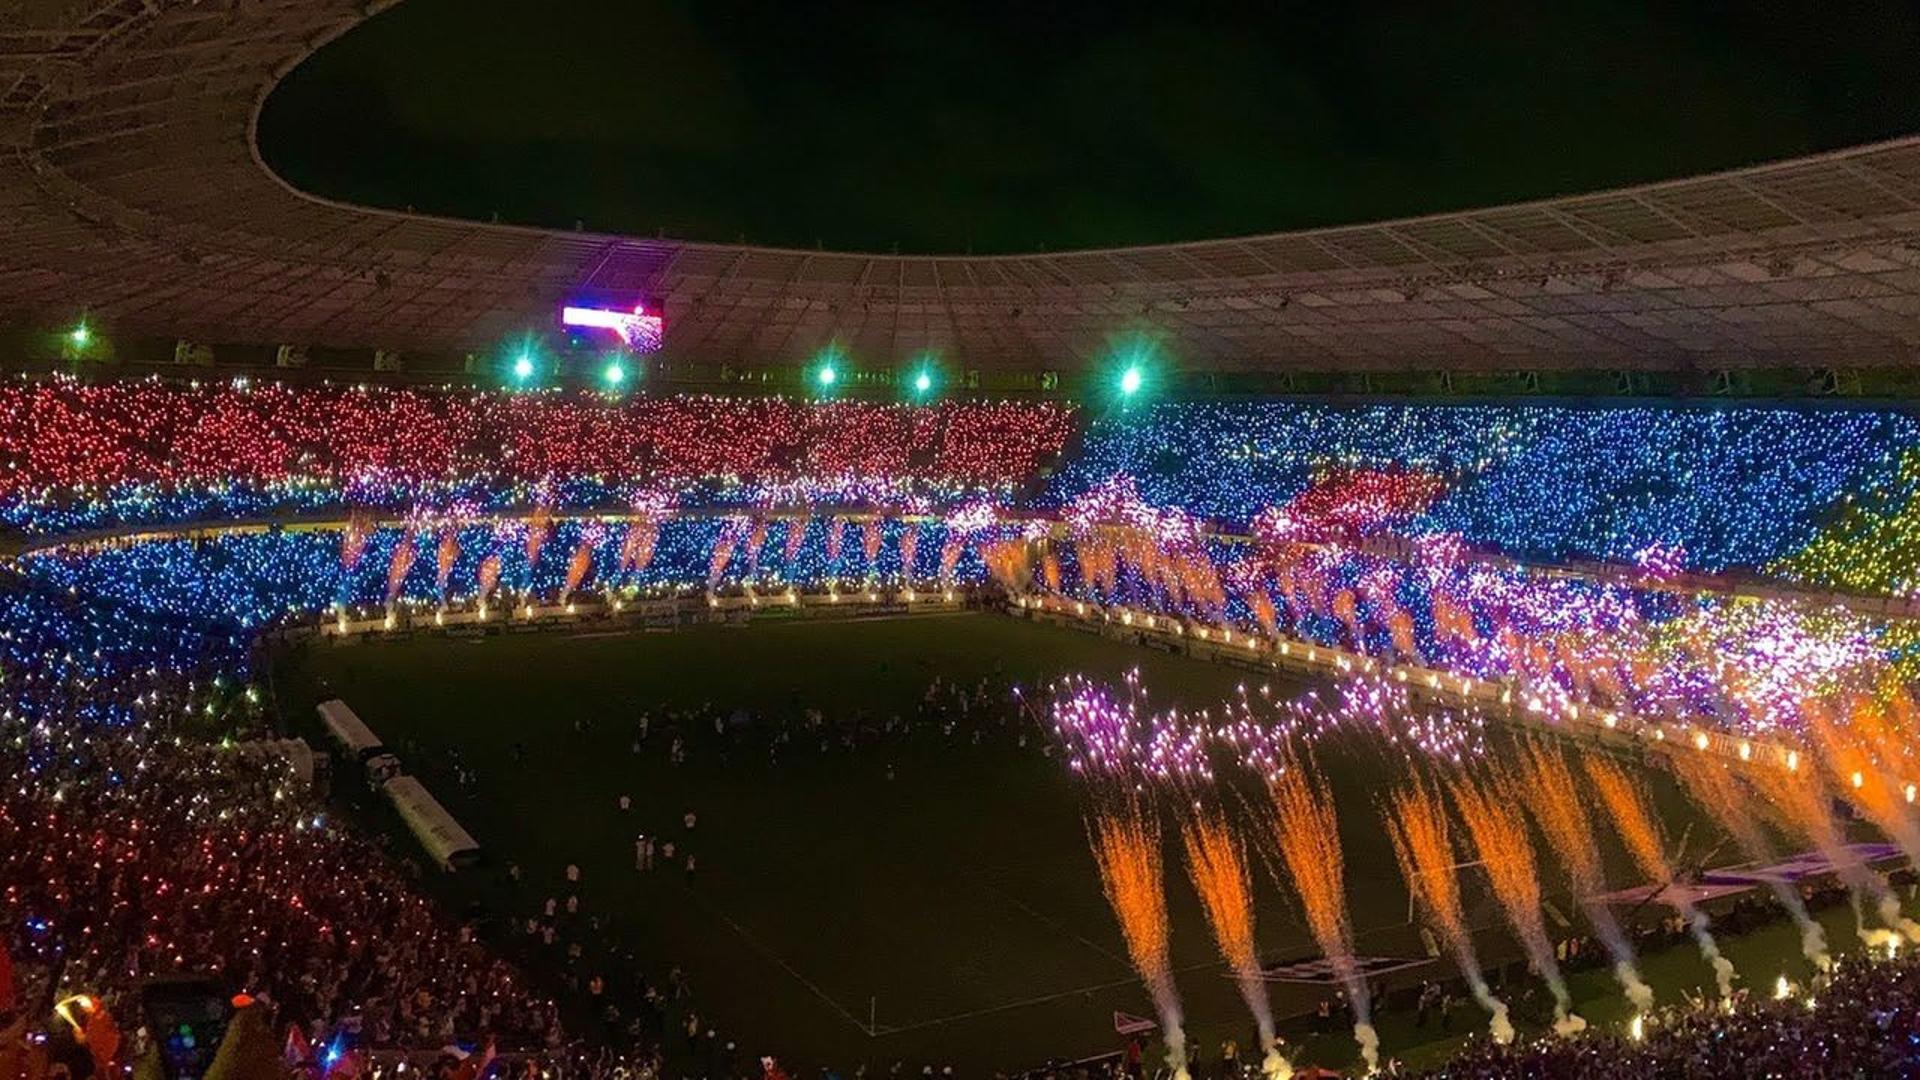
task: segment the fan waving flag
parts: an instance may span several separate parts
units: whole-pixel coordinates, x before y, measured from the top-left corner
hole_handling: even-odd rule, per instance
[[[283,1049],[283,1059],[288,1066],[304,1066],[313,1060],[311,1045],[305,1033],[298,1024],[290,1024]]]
[[[1113,1014],[1113,1023],[1115,1032],[1120,1035],[1136,1035],[1152,1031],[1158,1026],[1155,1021],[1139,1016],[1116,1010]]]

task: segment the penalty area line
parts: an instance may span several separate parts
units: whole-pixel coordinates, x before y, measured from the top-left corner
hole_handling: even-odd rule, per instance
[[[1130,969],[1130,961],[1087,937],[1063,922],[1036,909],[1005,889],[989,881],[979,880],[974,882],[979,888],[996,896],[1031,918],[1061,934],[1083,945],[1094,952],[1118,964],[1124,969]]]
[[[995,1014],[1049,1003],[1063,999],[1122,987],[1143,985],[1138,974],[1129,977],[1069,989],[906,1024],[888,1027],[881,1033],[888,1035],[900,1034],[965,1021]],[[1205,969],[1225,968],[1221,960],[1199,962],[1174,969],[1174,975]]]
[[[727,925],[736,935],[764,958],[772,962],[838,1015],[858,1030],[870,1037],[890,1032],[894,1029],[876,1030],[847,1009],[790,963],[759,941],[750,931],[696,891],[694,894],[701,904],[711,915]]]

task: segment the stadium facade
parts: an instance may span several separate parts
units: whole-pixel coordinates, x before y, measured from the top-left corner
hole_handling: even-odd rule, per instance
[[[913,256],[777,249],[484,224],[349,206],[294,190],[261,161],[254,121],[274,84],[311,52],[390,5],[382,0],[28,0],[0,37],[0,319],[55,322],[84,309],[117,330],[213,342],[408,349],[484,348],[520,327],[550,324],[558,303],[582,290],[650,298],[664,307],[669,329],[663,359],[689,366],[791,364],[833,340],[859,360],[893,364],[927,348],[989,373],[1072,367],[1102,353],[1118,334],[1149,334],[1184,363],[1218,372],[1577,369],[1895,368],[1920,362],[1920,136],[1677,182],[1405,220],[1172,245],[1010,256]]]

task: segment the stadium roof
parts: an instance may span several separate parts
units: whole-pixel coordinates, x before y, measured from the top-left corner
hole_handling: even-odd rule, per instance
[[[1910,365],[1920,360],[1920,136],[1706,177],[1461,213],[1185,244],[1013,256],[910,256],[779,249],[512,227],[353,207],[293,191],[258,159],[252,125],[269,90],[295,63],[393,0],[19,0],[25,9],[0,28],[0,317],[62,320],[83,309],[113,328],[209,341],[439,349],[489,346],[514,329],[550,324],[561,298],[586,287],[664,304],[668,355],[685,363],[791,364],[834,339],[859,363],[894,363],[931,347],[961,366],[1000,370],[1069,367],[1101,354],[1117,334],[1154,333],[1180,362],[1216,370],[1623,368]]]

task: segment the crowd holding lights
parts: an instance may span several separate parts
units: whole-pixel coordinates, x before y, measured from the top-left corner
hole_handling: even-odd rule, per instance
[[[1756,568],[1808,545],[1827,511],[1897,467],[1901,455],[1920,446],[1920,426],[1903,414],[1887,411],[1402,405],[1344,406],[1266,403],[1161,403],[1092,420],[1079,450],[1049,485],[1056,506],[1119,473],[1134,476],[1147,502],[1178,507],[1230,529],[1244,529],[1265,509],[1287,503],[1328,470],[1400,470],[1445,479],[1447,490],[1406,526],[1409,533],[1457,533],[1470,544],[1533,557],[1597,556],[1625,561],[1654,541],[1682,546],[1692,569]]]
[[[1576,1038],[1532,1041],[1505,1046],[1492,1042],[1477,1043],[1432,1070],[1411,1075],[1436,1078],[1549,1077],[1571,1080],[1612,1080],[1619,1077],[1895,1077],[1911,1075],[1913,1033],[1920,1020],[1920,958],[1911,954],[1889,961],[1864,957],[1843,959],[1804,994],[1782,977],[1773,993],[1742,992],[1735,1010],[1677,1003],[1655,1009],[1633,1030],[1592,1030]]]
[[[846,528],[839,519],[788,518],[769,526],[753,551],[743,550],[748,532],[728,517],[668,518],[659,522],[645,566],[636,566],[621,534],[579,520],[556,521],[529,565],[525,529],[472,523],[453,531],[444,581],[437,557],[443,531],[376,527],[357,539],[358,553],[351,563],[341,556],[347,537],[340,529],[222,534],[201,539],[172,539],[48,549],[22,558],[19,569],[35,582],[169,616],[213,621],[252,631],[293,615],[304,617],[340,606],[376,609],[395,601],[431,605],[476,600],[486,568],[499,585],[544,604],[561,598],[570,574],[579,573],[575,586],[617,598],[656,588],[751,585],[764,590],[972,583],[983,576],[981,548],[994,529],[952,531],[941,521],[912,525],[889,519],[879,525],[880,546],[870,560],[863,546],[832,539]],[[736,546],[718,578],[710,578],[716,545],[733,528]],[[572,556],[587,550],[586,569],[577,571]],[[910,576],[902,560],[908,553],[915,559]],[[410,548],[416,557],[397,557]]]
[[[1652,550],[1682,554],[1690,570],[1775,567],[1807,580],[1865,589],[1905,589],[1901,509],[1914,501],[1920,427],[1896,412],[1397,406],[1239,404],[1163,404],[1090,422],[1081,445],[1048,484],[1042,504],[1061,508],[1117,475],[1132,476],[1142,498],[1231,532],[1344,474],[1353,504],[1335,515],[1393,514],[1404,535],[1452,534],[1471,546],[1533,557],[1601,556],[1627,562]],[[192,389],[151,382],[90,385],[56,381],[0,387],[0,516],[17,527],[49,531],[209,512],[221,515],[370,503],[358,489],[385,489],[389,509],[448,497],[447,490],[604,481],[601,498],[623,478],[750,485],[856,477],[911,480],[939,500],[967,490],[1012,494],[1060,454],[1076,427],[1073,409],[1044,403],[893,405],[707,398],[619,399],[587,394],[510,395],[456,391],[215,385]],[[823,385],[838,377],[830,357],[815,369]],[[1836,508],[1846,520],[1821,533]]]
[[[1841,611],[1812,615],[1772,602],[1684,599],[1655,588],[1581,581],[1459,561],[1444,543],[1423,540],[1413,561],[1379,556],[1350,544],[1387,528],[1405,529],[1447,497],[1433,471],[1347,469],[1328,471],[1286,503],[1254,514],[1255,549],[1234,548],[1208,536],[1206,524],[1179,506],[1153,507],[1140,494],[1138,477],[1110,477],[1080,494],[1060,511],[1077,538],[1044,563],[1069,595],[1241,625],[1482,677],[1521,679],[1533,694],[1561,706],[1594,703],[1616,710],[1702,720],[1746,735],[1782,727],[1800,696],[1869,675],[1885,651],[1879,626]],[[154,545],[123,551],[31,560],[47,577],[132,602],[177,605],[183,588],[252,628],[289,611],[402,598],[425,600],[469,595],[495,542],[480,524],[455,531],[450,566],[421,558],[382,589],[400,534],[382,531],[364,568],[328,560],[329,540],[307,535],[249,543],[232,537],[207,547]],[[657,530],[658,559],[646,568],[619,566],[620,544],[581,544],[577,525],[564,522],[547,562],[529,567],[510,545],[500,551],[504,583],[532,596],[566,592],[567,552],[586,551],[580,578],[603,590],[712,580],[804,585],[829,580],[976,580],[985,532],[951,545],[942,522],[883,521],[873,555],[841,544],[845,523],[829,514],[811,520],[803,513],[734,534],[721,518],[669,518]],[[251,504],[262,510],[399,500],[410,493],[467,490],[496,501],[608,504],[620,494],[605,482],[586,478],[486,490],[484,481],[439,485],[365,479],[344,486],[293,480],[174,498],[188,511],[219,512]],[[926,484],[848,474],[831,482],[798,477],[755,483],[732,476],[687,483],[677,497],[716,506],[817,506],[838,502],[912,509],[928,501]],[[138,486],[96,503],[132,517],[180,515],[152,510]],[[75,524],[79,513],[23,500],[48,522]],[[816,443],[809,452],[845,466],[851,460]],[[233,579],[237,573],[275,582],[266,592]],[[758,554],[768,534],[786,537],[765,559]],[[955,416],[946,425],[965,432],[972,421]],[[963,503],[971,517],[992,503]],[[731,559],[745,540],[749,557]]]
[[[31,527],[42,512],[61,524],[94,503],[118,504],[123,519],[147,502],[164,516],[175,499],[207,504],[275,490],[310,506],[333,492],[337,504],[366,505],[362,494],[384,495],[399,507],[448,498],[448,489],[508,490],[546,482],[564,493],[580,483],[606,491],[636,476],[655,484],[772,484],[866,478],[913,485],[936,501],[1014,489],[1059,454],[1072,429],[1074,410],[1066,405],[950,402],[920,406],[703,397],[614,399],[587,393],[513,394],[373,388],[216,385],[189,389],[151,381],[91,385],[53,381],[0,385],[0,508],[14,524]]]
[[[370,1045],[441,1044],[456,1032],[491,1031],[507,1046],[543,1046],[560,1035],[560,1018],[555,1003],[533,992],[509,966],[461,933],[385,854],[349,830],[328,825],[289,766],[271,757],[168,736],[158,724],[119,731],[112,740],[88,738],[85,730],[50,720],[29,724],[18,719],[0,722],[10,783],[0,791],[0,887],[10,919],[1,944],[21,963],[59,967],[65,984],[118,994],[133,978],[182,972],[209,973],[275,1001],[288,1021],[331,1026],[352,1015]],[[184,684],[150,683],[142,702],[156,716],[189,703]],[[239,709],[223,706],[208,732],[259,730]]]
[[[9,915],[0,942],[21,963],[60,964],[66,984],[118,990],[129,977],[210,969],[258,992],[269,992],[292,1019],[327,1023],[357,1012],[387,1040],[413,1041],[479,1025],[538,1046],[557,1028],[553,1005],[530,992],[509,968],[463,937],[372,845],[328,824],[285,761],[246,749],[244,739],[265,732],[263,694],[250,681],[253,635],[176,610],[67,591],[32,578],[0,580],[0,764],[9,780],[0,790],[0,899]]]
[[[922,406],[572,394],[51,381],[0,386],[0,522],[38,534],[201,519],[352,516],[346,526],[69,544],[22,556],[0,580],[0,761],[19,782],[0,793],[0,882],[6,906],[31,912],[1,939],[29,960],[63,948],[80,977],[129,961],[156,972],[215,955],[236,979],[323,1021],[388,986],[370,1020],[398,1040],[482,1027],[531,1044],[557,1037],[554,1010],[450,928],[364,844],[323,822],[279,766],[219,750],[218,738],[260,730],[255,654],[262,629],[325,612],[675,589],[999,581],[1090,605],[1325,645],[1453,677],[1498,680],[1525,709],[1553,718],[1585,709],[1749,737],[1787,735],[1803,746],[1766,793],[1818,848],[1835,847],[1827,788],[1852,796],[1897,843],[1920,849],[1908,750],[1920,728],[1900,679],[1916,650],[1907,630],[1845,609],[1688,594],[1671,586],[1683,572],[1747,568],[1854,591],[1906,594],[1920,575],[1920,427],[1895,412],[1221,404],[1157,405],[1088,422],[1072,454],[1078,413],[1056,404],[952,403]],[[1324,690],[1278,699],[1263,685],[1202,712],[1152,709],[1137,682],[1117,691],[1078,679],[1056,686],[1052,725],[1075,773],[1145,801],[1096,808],[1102,873],[1172,1035],[1179,1019],[1165,954],[1152,800],[1214,814],[1182,822],[1217,937],[1238,972],[1251,918],[1219,804],[1204,797],[1229,774],[1269,786],[1312,767],[1302,750],[1338,733],[1367,739],[1440,782],[1470,841],[1513,835],[1480,706],[1418,703],[1406,683],[1371,665]],[[1476,1049],[1459,1066],[1465,1076],[1702,1068],[1701,1039],[1726,1040],[1751,1062],[1874,1069],[1873,1025],[1914,1024],[1920,965],[1900,960],[1835,967],[1815,1002],[1641,1013],[1634,1033]],[[1582,580],[1477,557],[1490,550],[1554,560],[1591,555],[1620,563],[1620,577]],[[1588,763],[1616,828],[1649,866],[1660,853],[1617,784]],[[1887,886],[1862,866],[1845,883],[1882,913],[1876,941],[1920,930],[1886,909]],[[1539,918],[1513,849],[1505,851],[1516,932]],[[1332,919],[1341,885],[1288,886]],[[160,899],[107,905],[98,919],[67,902],[79,895]],[[1428,819],[1418,838],[1433,864],[1443,828]],[[1723,818],[1725,787],[1688,783]],[[1848,987],[1882,996],[1888,1014],[1846,997]],[[1148,378],[1137,364],[1117,384],[1132,397]],[[813,372],[822,389],[841,376],[829,356]],[[258,965],[268,945],[300,964]],[[935,377],[922,367],[909,386],[925,396]]]
[[[1398,493],[1386,498],[1370,474],[1336,473],[1290,500],[1257,514],[1251,543],[1224,542],[1179,508],[1145,504],[1132,477],[1111,478],[1077,497],[1060,512],[1070,535],[1049,550],[1031,587],[1077,602],[1173,615],[1180,622],[1227,626],[1510,685],[1532,710],[1574,716],[1583,708],[1626,716],[1698,724],[1749,737],[1797,729],[1799,704],[1811,696],[1869,690],[1898,670],[1897,640],[1887,624],[1840,607],[1815,611],[1786,601],[1684,594],[1668,588],[1666,576],[1645,567],[1610,578],[1591,580],[1465,558],[1457,537],[1426,537],[1399,544],[1385,530],[1432,497],[1431,483],[1419,474],[1395,474]]]

